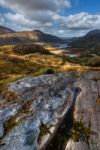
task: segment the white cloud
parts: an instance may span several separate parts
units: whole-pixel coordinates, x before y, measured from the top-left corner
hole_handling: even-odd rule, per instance
[[[0,5],[3,7],[8,8],[13,11],[11,11],[7,13],[4,13],[0,15],[0,24],[3,25],[10,27],[16,30],[32,30],[37,29],[47,32],[61,36],[80,36],[84,34],[88,31],[93,29],[100,28],[100,14],[97,14],[93,15],[86,12],[82,12],[80,13],[67,16],[61,16],[60,13],[62,11],[66,8],[72,7],[71,6],[71,4],[72,0],[0,0]],[[78,3],[78,0],[74,1],[76,2],[77,1]]]
[[[6,8],[6,7],[12,10],[12,12],[6,13],[1,17],[7,22],[6,24],[12,25],[12,28],[16,30],[16,29],[19,30],[37,29],[37,28],[44,31],[46,30],[46,31],[50,29],[47,29],[53,26],[53,16],[54,16],[60,12],[63,8],[67,8],[72,6],[71,5],[70,0],[16,0],[0,0],[0,4],[1,6]]]
[[[100,14],[92,15],[86,12],[82,12],[77,14],[66,16],[68,17],[65,17],[57,15],[53,18],[57,21],[58,21],[58,24],[59,22],[61,28],[65,30],[90,30],[88,29],[92,30],[90,29],[100,28]]]
[[[16,0],[18,1],[14,0],[0,0],[0,5],[4,7],[7,7],[13,10],[14,12],[19,13],[32,20],[32,19],[38,21],[47,22],[52,19],[52,17],[55,13],[59,12],[62,8],[67,8],[71,6],[70,0]]]
[[[0,25],[4,24],[5,20],[3,16],[3,15],[0,14]]]

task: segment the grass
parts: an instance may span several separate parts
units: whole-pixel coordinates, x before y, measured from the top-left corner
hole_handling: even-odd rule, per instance
[[[50,54],[50,52],[42,46],[35,44],[21,44],[19,45],[15,45],[17,46],[13,47],[13,51],[18,54],[22,55],[27,54],[34,53],[38,52],[42,54]]]
[[[26,45],[10,46],[1,46],[0,49],[0,86],[6,85],[9,84],[9,83],[29,75],[36,76],[43,74],[47,74],[59,72],[74,71],[84,71],[89,70],[89,67],[84,66],[83,61],[87,62],[86,59],[87,58],[70,58],[63,56],[59,56],[51,54],[50,53],[48,49],[48,53],[45,48],[35,45],[35,51],[33,45],[25,44]],[[89,57],[88,58],[89,60]]]
[[[87,66],[96,67],[100,67],[100,58],[98,57],[97,57],[90,55],[82,55],[79,57],[74,57],[72,58],[63,56],[64,60],[70,62],[71,63],[80,64],[82,66]]]

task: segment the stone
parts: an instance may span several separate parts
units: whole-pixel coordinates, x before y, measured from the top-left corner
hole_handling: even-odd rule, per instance
[[[66,145],[65,150],[100,150],[100,106],[97,101],[100,96],[100,74],[97,72],[89,72],[84,74],[78,79],[73,78],[69,73],[61,73],[50,75],[44,75],[37,77],[26,77],[24,78],[9,84],[8,91],[12,91],[12,92],[16,93],[18,99],[10,102],[5,101],[0,108],[0,150],[40,150],[44,149],[48,145],[50,141],[55,135],[64,118],[68,114],[70,109],[74,106],[73,112],[73,116],[74,122],[82,122],[85,130],[87,130],[88,134],[79,132],[81,133],[77,142],[71,138]]]
[[[69,140],[68,144],[67,142],[66,150],[78,150],[82,149],[84,150],[88,149],[87,144],[89,145],[89,150],[100,150],[100,106],[97,102],[98,99],[100,95],[100,72],[88,72],[90,73],[85,73],[81,78],[80,80],[75,83],[75,86],[79,87],[81,90],[80,94],[78,95],[75,103],[74,114],[74,122],[83,122],[84,128],[85,130],[86,128],[88,133],[84,133],[88,135],[84,135],[87,140],[86,141],[80,141],[80,137],[78,143]],[[81,132],[80,130],[80,134],[82,134]],[[84,144],[82,143],[84,142]],[[84,147],[85,146],[87,147]]]
[[[3,122],[2,124],[0,120],[0,138],[4,135],[4,131]]]
[[[10,84],[8,88],[8,91],[12,91],[12,92],[16,93],[17,97],[18,97],[18,101],[14,101],[10,104],[8,105],[5,103],[1,110],[1,115],[0,115],[3,121],[3,124],[7,124],[7,121],[9,126],[7,130],[7,134],[6,135],[4,131],[4,135],[2,138],[2,143],[5,143],[1,145],[0,150],[19,150],[17,149],[26,150],[36,150],[40,147],[43,148],[49,140],[54,133],[56,129],[56,126],[60,125],[59,124],[59,120],[61,120],[70,108],[73,102],[74,96],[74,91],[72,91],[72,88],[75,81],[75,79],[70,78],[68,74],[67,73],[65,74],[47,75],[36,77],[27,77],[25,78]],[[43,125],[47,128],[46,133],[41,134],[41,126]],[[54,127],[54,132],[50,133],[49,130],[52,127],[50,126]],[[42,137],[42,142],[38,141],[40,134]],[[9,123],[10,120],[10,125]]]
[[[73,140],[69,140],[65,149],[66,150],[90,150],[88,146],[85,142],[79,142],[81,141],[77,142],[73,142]]]

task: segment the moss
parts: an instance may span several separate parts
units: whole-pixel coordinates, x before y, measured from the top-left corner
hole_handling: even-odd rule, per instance
[[[39,136],[38,141],[41,142],[43,136],[47,134],[49,131],[47,127],[43,124],[41,124],[40,128],[40,132]]]
[[[84,141],[85,139],[87,143],[89,139],[91,133],[90,128],[87,128],[85,127],[83,122],[81,121],[79,122],[75,121],[73,125],[72,136],[72,138],[75,142],[78,141],[82,138]]]
[[[99,97],[96,102],[97,102],[97,103],[100,107],[100,97]]]
[[[4,144],[3,143],[3,140],[6,135],[17,125],[16,121],[16,117],[15,116],[13,117],[7,121],[5,122],[4,127],[4,134],[2,138],[0,138],[0,145]]]
[[[21,113],[18,115],[24,114],[28,114],[30,111],[31,106],[33,102],[33,100],[30,100],[25,103],[23,103],[23,105],[19,113]]]
[[[35,44],[19,44],[21,45],[16,45],[13,49],[14,52],[20,54],[25,55],[23,54],[27,54],[39,52],[41,55],[41,53],[44,54],[49,54],[51,53],[42,46]]]
[[[17,125],[16,121],[16,117],[15,116],[13,117],[6,122],[5,121],[4,127],[5,131],[5,135],[8,135],[6,134],[10,132],[8,131],[11,131],[14,127],[15,126]]]
[[[2,94],[5,98],[6,100],[10,102],[16,100],[17,98],[17,97],[16,93],[12,92],[13,91],[4,90],[2,93]]]

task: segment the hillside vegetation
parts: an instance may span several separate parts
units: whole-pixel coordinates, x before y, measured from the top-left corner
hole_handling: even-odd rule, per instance
[[[73,70],[84,71],[89,70],[90,68],[85,66],[81,67],[79,64],[71,63],[70,64],[70,60],[66,57],[65,59],[64,56],[59,56],[51,54],[50,51],[41,46],[32,44],[31,45],[27,44],[23,45],[11,46],[4,46],[0,47],[0,82],[1,90],[3,89],[2,87],[9,83],[9,82],[14,81],[20,78],[31,75],[34,76],[44,74],[69,71],[75,71]]]
[[[84,36],[82,37],[77,39],[70,43],[72,47],[78,48],[82,48],[86,51],[93,53],[95,53],[96,55],[96,53],[100,55],[100,30],[93,30],[95,31],[91,31]]]
[[[34,31],[27,31],[19,32],[11,33],[13,32],[9,33],[5,34],[5,33],[0,35],[0,44],[1,46],[6,45],[10,45],[23,44],[30,43],[28,44],[35,42],[47,42],[47,43],[49,42],[54,43],[59,42],[63,42],[63,40],[58,37],[48,34],[46,34],[40,31],[36,30]]]
[[[15,33],[15,31],[9,28],[2,26],[0,26],[0,34],[1,34],[14,33]]]

